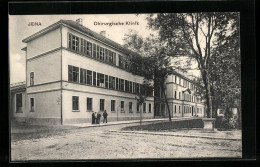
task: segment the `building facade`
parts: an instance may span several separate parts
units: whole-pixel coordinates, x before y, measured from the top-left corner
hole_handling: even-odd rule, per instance
[[[53,124],[60,124],[83,123],[91,122],[91,115],[94,111],[102,113],[106,110],[108,114],[108,121],[134,120],[140,118],[140,111],[144,119],[150,119],[155,117],[154,101],[153,92],[140,107],[138,106],[136,94],[142,90],[143,77],[132,74],[128,71],[128,67],[123,60],[125,56],[133,55],[134,53],[102,35],[90,30],[77,22],[69,20],[61,20],[34,34],[23,40],[28,45],[23,49],[26,54],[26,79],[25,88],[17,92],[14,87],[11,97],[12,112],[15,119],[29,122]],[[167,98],[171,98],[171,94],[174,89],[169,79],[167,86]],[[180,102],[172,98],[171,103]],[[180,116],[177,113],[172,116]]]

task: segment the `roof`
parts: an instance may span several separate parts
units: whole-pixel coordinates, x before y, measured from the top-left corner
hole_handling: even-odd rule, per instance
[[[22,91],[24,91],[26,88],[26,82],[24,81],[25,82],[13,83],[15,84],[10,84],[10,88],[11,92]]]
[[[93,38],[112,46],[121,51],[124,53],[132,55],[138,55],[138,54],[117,43],[108,38],[107,38],[100,34],[93,31],[77,22],[72,20],[61,20],[49,26],[34,34],[24,39],[23,42],[27,43],[34,39],[38,38],[39,37],[44,34],[48,33],[48,32],[53,30],[57,28],[61,25],[66,25],[71,27],[92,37],[94,37]]]

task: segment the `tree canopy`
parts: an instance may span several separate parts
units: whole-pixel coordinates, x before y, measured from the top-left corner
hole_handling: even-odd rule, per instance
[[[183,56],[187,57],[196,61],[198,65],[198,69],[200,70],[205,91],[206,102],[208,110],[207,111],[207,115],[208,117],[212,116],[212,105],[210,81],[211,77],[210,76],[211,65],[213,64],[214,60],[219,55],[215,53],[219,49],[216,44],[216,42],[223,42],[228,40],[228,38],[232,38],[233,31],[235,31],[235,27],[238,27],[238,13],[219,13],[215,12],[213,13],[164,13],[153,15],[153,14],[147,17],[149,27],[159,31],[159,36],[160,41],[166,45],[166,50],[165,54],[172,57],[178,57]]]

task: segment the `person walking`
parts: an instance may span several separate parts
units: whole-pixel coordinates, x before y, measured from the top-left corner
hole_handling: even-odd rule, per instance
[[[100,121],[101,115],[98,111],[97,117],[96,124],[100,124]]]
[[[96,124],[96,112],[93,112],[92,115],[92,124]]]
[[[105,120],[107,124],[107,119],[108,113],[107,115],[106,109],[103,114],[104,120],[103,118],[103,123],[105,123]]]

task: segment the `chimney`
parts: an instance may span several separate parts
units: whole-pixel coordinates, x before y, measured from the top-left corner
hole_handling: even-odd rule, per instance
[[[81,18],[80,18],[75,21],[82,25],[83,23],[83,19]]]
[[[105,38],[106,36],[106,31],[100,31],[100,35],[104,36]]]

